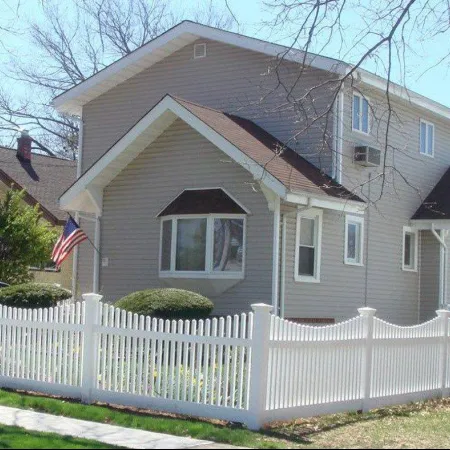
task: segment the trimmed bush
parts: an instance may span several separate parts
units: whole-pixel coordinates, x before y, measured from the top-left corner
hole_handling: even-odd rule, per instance
[[[151,289],[135,292],[124,297],[114,304],[117,307],[133,313],[165,319],[199,319],[208,317],[211,313],[214,307],[213,303],[207,298],[199,294],[189,291],[171,288],[165,288],[161,289]]]
[[[43,283],[24,283],[0,289],[0,304],[20,308],[42,308],[55,306],[57,302],[71,298],[71,292],[55,285]]]

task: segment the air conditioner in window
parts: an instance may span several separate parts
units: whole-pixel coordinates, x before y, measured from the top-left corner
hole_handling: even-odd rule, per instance
[[[354,162],[357,164],[368,167],[372,167],[379,166],[381,162],[381,151],[375,148],[367,146],[356,146],[354,152]]]

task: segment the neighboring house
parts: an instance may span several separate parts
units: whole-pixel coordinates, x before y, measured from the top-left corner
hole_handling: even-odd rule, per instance
[[[182,287],[206,294],[215,302],[215,314],[246,312],[254,302],[272,303],[276,312],[287,318],[324,324],[354,316],[356,309],[366,304],[377,309],[379,316],[404,325],[430,318],[446,300],[447,256],[445,237],[450,224],[447,188],[450,178],[450,109],[391,84],[392,125],[390,151],[384,154],[387,103],[383,95],[387,81],[358,69],[352,86],[349,82],[337,92],[336,78],[350,68],[344,62],[309,54],[302,76],[297,80],[303,53],[277,45],[186,21],[177,26],[53,100],[57,111],[82,116],[83,134],[77,181],[61,196],[61,208],[75,212],[101,252],[95,252],[87,242],[80,246],[75,263],[79,292],[99,291],[112,303],[129,292],[159,286]],[[305,97],[300,114],[286,99],[285,86],[293,88],[293,98]],[[276,74],[273,63],[280,54],[286,55]],[[328,120],[319,111],[331,110]]]
[[[61,229],[67,219],[67,213],[60,209],[58,202],[60,196],[76,178],[76,162],[53,157],[31,153],[32,139],[27,133],[23,133],[18,140],[18,149],[0,147],[0,199],[4,197],[7,191],[12,188],[26,191],[24,201],[31,206],[39,205],[43,219],[53,226]],[[72,259],[68,258],[63,264],[60,270],[56,270],[50,261],[45,267],[31,268],[32,273],[35,281],[57,283],[68,289],[72,289]]]

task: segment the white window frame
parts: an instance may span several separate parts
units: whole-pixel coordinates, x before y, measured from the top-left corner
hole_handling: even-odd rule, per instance
[[[423,119],[420,119],[419,124],[419,153],[424,156],[431,157],[429,158],[434,158],[435,140],[435,127],[434,123],[428,121]],[[431,153],[428,152],[428,127],[431,126],[433,130],[433,134],[432,145]],[[425,124],[426,135],[425,136],[425,152],[422,152],[421,144],[422,140],[421,138],[422,128],[422,124]]]
[[[205,58],[207,55],[207,48],[206,43],[198,43],[194,44],[194,59],[196,59]],[[203,51],[201,55],[197,56],[197,49],[199,48],[203,48]]]
[[[351,117],[352,131],[354,132],[361,133],[365,135],[369,135],[371,131],[371,125],[370,102],[370,98],[359,93],[354,90],[351,100]],[[354,106],[354,97],[359,97],[360,114],[359,119],[359,124],[360,128],[354,128],[354,116],[353,112]],[[362,130],[362,108],[363,100],[366,100],[368,104],[368,116],[367,118],[368,128],[367,132]]]
[[[364,266],[364,217],[360,216],[350,215],[346,215],[345,220],[345,226],[344,255],[344,263],[348,265],[360,266]],[[348,226],[351,224],[355,224],[360,226],[359,241],[359,257],[353,259],[348,257]]]
[[[410,272],[417,272],[418,264],[418,230],[409,226],[404,226],[402,236],[402,270]],[[410,234],[414,236],[414,251],[413,266],[405,266],[405,237],[406,233]]]
[[[159,271],[159,277],[164,278],[195,278],[218,279],[245,279],[246,250],[247,242],[246,236],[247,222],[247,215],[239,214],[183,214],[181,215],[175,215],[165,216],[161,218],[160,231]],[[206,232],[205,271],[178,271],[175,269],[176,257],[177,231],[177,221],[180,219],[207,219]],[[214,219],[239,219],[243,220],[243,239],[242,270],[239,272],[223,271],[213,271]],[[170,270],[161,270],[163,243],[163,225],[167,220],[172,222]]]
[[[314,208],[310,208],[302,211],[298,211],[297,215],[296,232],[295,262],[294,271],[294,278],[296,282],[320,283],[321,260],[322,240],[323,214],[323,210]],[[314,276],[299,275],[298,273],[299,257],[300,253],[299,249],[300,245],[300,234],[301,220],[302,218],[315,220],[315,259]]]

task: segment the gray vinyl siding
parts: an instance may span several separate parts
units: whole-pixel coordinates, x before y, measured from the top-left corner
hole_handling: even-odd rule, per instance
[[[87,240],[81,243],[78,247],[77,283],[76,284],[76,297],[80,298],[83,293],[93,292],[93,270],[94,250],[92,244]],[[94,242],[95,228],[95,222],[90,220],[80,219],[79,222],[80,226],[92,242]]]
[[[223,187],[251,212],[247,219],[246,278],[221,295],[212,297],[216,314],[234,313],[248,310],[253,302],[271,302],[272,244],[272,216],[265,198],[248,172],[230,160],[217,148],[182,121],[178,120],[113,180],[104,192],[104,206],[101,224],[101,242],[102,256],[109,258],[109,267],[101,267],[100,286],[106,301],[112,302],[129,293],[138,290],[165,286],[164,280],[159,278],[160,219],[155,216],[185,188]],[[203,280],[195,280],[195,290],[202,291]],[[192,287],[187,279],[184,286]]]
[[[300,319],[319,318],[334,319],[338,321],[357,315],[357,308],[364,306],[364,290],[365,268],[352,266],[344,264],[344,236],[345,216],[339,212],[324,210],[323,217],[320,283],[297,282],[294,278],[295,269],[296,217],[291,215],[287,218],[286,244],[285,303],[285,317]]]
[[[379,168],[361,168],[353,163],[353,150],[355,145],[371,145],[383,150],[382,161],[384,157],[384,144],[387,115],[386,100],[382,93],[360,86],[361,90],[367,95],[373,110],[371,136],[351,131],[352,91],[348,92],[345,98],[344,156],[343,183],[348,188],[355,189],[374,203],[370,208],[370,223],[367,228],[370,236],[369,257],[370,277],[368,287],[368,295],[369,305],[379,309],[382,315],[388,316],[394,321],[400,323],[413,323],[417,321],[419,304],[419,292],[428,296],[419,286],[420,272],[401,271],[402,253],[402,227],[410,224],[410,219],[422,202],[450,165],[450,128],[447,121],[427,111],[400,100],[391,98],[394,111],[389,140],[391,146],[386,157],[387,166],[393,166],[396,170],[386,169],[385,184],[377,175],[383,171]],[[421,117],[435,124],[435,158],[424,156],[419,153],[419,124]],[[369,194],[369,184],[360,189],[360,185],[368,180],[369,172],[376,181],[370,182],[371,190]],[[439,254],[433,243],[436,261],[439,261]],[[426,249],[427,254],[434,250]]]
[[[305,127],[308,120],[312,121],[330,107],[334,96],[330,87],[315,90],[304,104],[305,112],[301,117],[294,113],[292,105],[286,102],[286,93],[282,86],[277,84],[275,73],[268,70],[276,63],[267,55],[212,41],[207,41],[207,58],[193,59],[193,44],[188,45],[94,100],[83,107],[84,133],[84,142],[82,168],[83,173],[88,168],[135,123],[168,93],[195,102],[253,120],[269,132],[327,171],[331,171],[331,153],[323,139],[325,127],[330,133],[333,121],[318,120],[309,128],[307,135],[301,132]],[[297,98],[316,85],[332,77],[325,71],[307,68],[303,74],[294,93]],[[279,69],[280,79],[288,90],[296,81],[300,66],[286,61]],[[294,139],[299,132],[298,139]]]
[[[420,322],[426,321],[436,317],[435,311],[439,308],[439,279],[440,261],[439,257],[440,251],[440,245],[431,231],[422,231],[420,240],[421,248],[420,292]]]

